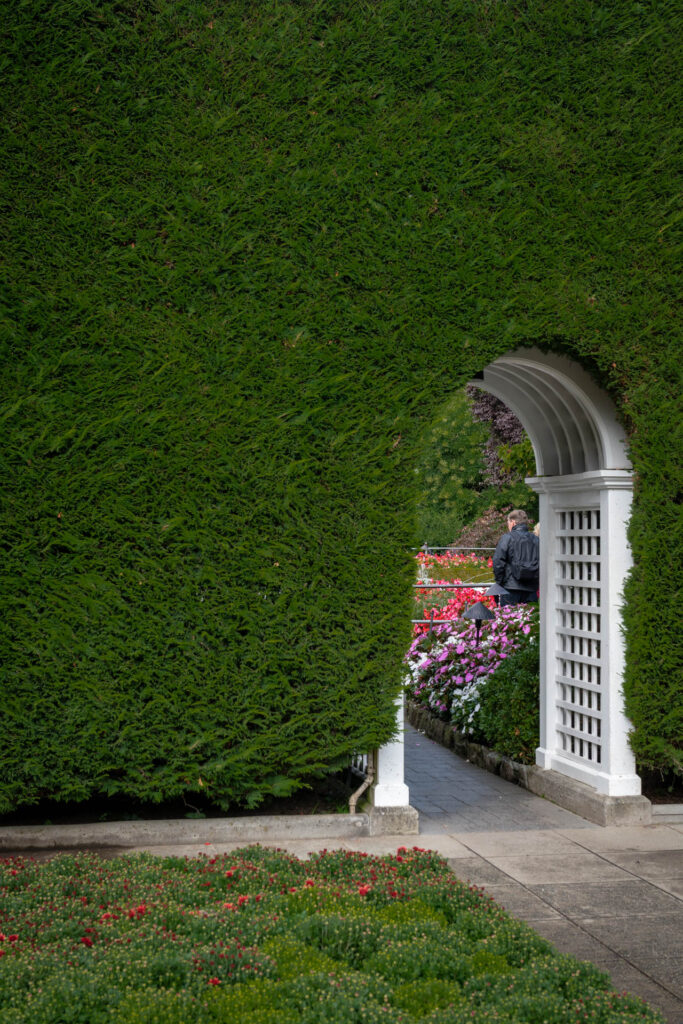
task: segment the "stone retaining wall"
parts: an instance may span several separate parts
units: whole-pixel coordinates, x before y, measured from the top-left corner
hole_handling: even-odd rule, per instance
[[[529,789],[528,780],[530,766],[519,763],[484,746],[470,741],[450,724],[435,717],[425,708],[407,700],[406,709],[408,719],[415,728],[443,746],[452,749],[460,756],[472,763],[521,786]]]

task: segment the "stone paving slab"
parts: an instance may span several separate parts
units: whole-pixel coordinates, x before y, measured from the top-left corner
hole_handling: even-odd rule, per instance
[[[653,958],[667,959],[680,957],[683,946],[683,916],[680,912],[650,916],[642,915],[637,918],[637,927],[625,927],[623,918],[584,918],[579,921],[580,927],[604,944],[609,946],[614,952],[633,963]]]
[[[560,952],[574,956],[581,960],[587,960],[601,967],[607,963],[615,963],[621,959],[611,948],[594,936],[577,927],[576,924],[559,915],[557,918],[536,920],[533,926],[535,930],[553,944]]]
[[[599,880],[626,880],[630,877],[626,871],[607,860],[590,853],[577,851],[576,853],[559,855],[555,857],[520,856],[516,857],[500,856],[491,856],[487,858],[491,863],[517,880],[526,884],[547,884],[571,882],[582,883]]]
[[[659,888],[664,891],[676,896],[679,900],[683,902],[683,879],[650,879],[651,884]]]
[[[470,850],[483,857],[500,855],[511,856],[524,856],[529,855],[554,857],[564,855],[572,855],[578,851],[574,841],[558,832],[540,829],[532,830],[505,831],[507,832],[475,832],[467,834],[462,840]]]
[[[618,851],[610,852],[610,858],[612,862],[641,877],[654,880],[659,878],[668,879],[683,879],[683,850],[659,850],[633,853]]]
[[[672,991],[679,999],[683,1000],[683,955],[664,959],[660,957],[644,958],[639,962],[644,973]],[[683,1021],[683,1014],[681,1020]]]
[[[562,921],[562,915],[545,901],[521,884],[509,883],[487,883],[484,887],[486,892],[492,896],[494,900],[514,917],[525,921],[535,927],[537,922],[549,920]]]
[[[489,885],[509,885],[516,881],[505,872],[491,863],[479,857],[453,859],[447,858],[449,867],[460,880],[473,885],[488,888]]]
[[[623,853],[665,850],[678,850],[683,852],[683,832],[667,824],[642,826],[597,826],[590,830],[559,829],[559,834],[597,853],[615,851]]]
[[[626,880],[617,882],[603,883],[535,884],[529,885],[529,890],[572,921],[590,918],[632,919],[641,915],[672,914],[678,912],[677,899],[647,882],[639,880]]]

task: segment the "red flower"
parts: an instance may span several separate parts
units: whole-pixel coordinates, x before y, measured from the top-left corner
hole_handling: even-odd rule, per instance
[[[358,893],[361,897],[365,895],[371,891],[371,887],[368,885],[360,885],[358,888]]]
[[[91,937],[87,935],[81,937],[80,942],[85,945],[85,946],[90,947],[93,945],[93,941]]]
[[[220,983],[220,979],[216,977],[211,977],[213,978],[208,979],[208,983],[212,985],[219,985]]]

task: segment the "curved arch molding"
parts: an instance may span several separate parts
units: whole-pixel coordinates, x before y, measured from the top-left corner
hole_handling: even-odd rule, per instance
[[[516,413],[532,441],[538,475],[526,481],[539,495],[541,531],[541,736],[535,759],[541,768],[559,773],[611,797],[639,795],[641,787],[627,738],[631,727],[623,709],[622,686],[624,655],[621,622],[623,583],[632,563],[627,537],[632,491],[631,465],[626,451],[626,438],[610,399],[578,363],[556,354],[525,347],[509,353],[487,366],[475,385],[494,394]]]
[[[492,393],[512,409],[524,425],[534,448],[539,476],[572,474],[602,470],[631,470],[624,432],[617,420],[615,407],[609,398],[578,363],[554,353],[545,353],[535,348],[518,349],[498,359],[483,370],[483,378],[474,382],[479,387]]]

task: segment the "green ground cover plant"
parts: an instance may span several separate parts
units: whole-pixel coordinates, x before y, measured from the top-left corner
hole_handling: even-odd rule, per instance
[[[511,918],[485,892],[458,882],[438,855],[416,848],[400,848],[396,855],[379,858],[347,851],[323,852],[304,862],[281,852],[252,846],[228,855],[183,859],[139,855],[105,861],[93,854],[60,855],[45,864],[13,857],[0,860],[0,1014],[4,1024],[177,1024],[239,1021],[243,1024],[414,1024],[470,1024],[471,1020],[505,1024],[661,1024],[661,1016],[635,997],[612,990],[608,977],[594,966],[560,954],[528,926]]]
[[[679,11],[674,3],[531,2],[278,0],[213,4],[199,0],[39,0],[4,5],[0,31],[1,92],[0,199],[3,286],[0,298],[1,619],[0,814],[44,799],[76,801],[117,795],[158,802],[201,791],[224,809],[290,793],[317,772],[323,776],[391,737],[404,653],[411,637],[413,565],[409,549],[418,546],[419,465],[425,433],[453,394],[500,354],[531,344],[577,359],[612,397],[627,428],[636,486],[631,532],[635,568],[626,590],[626,702],[639,762],[681,771],[680,602],[680,357],[674,304],[677,251]]]

